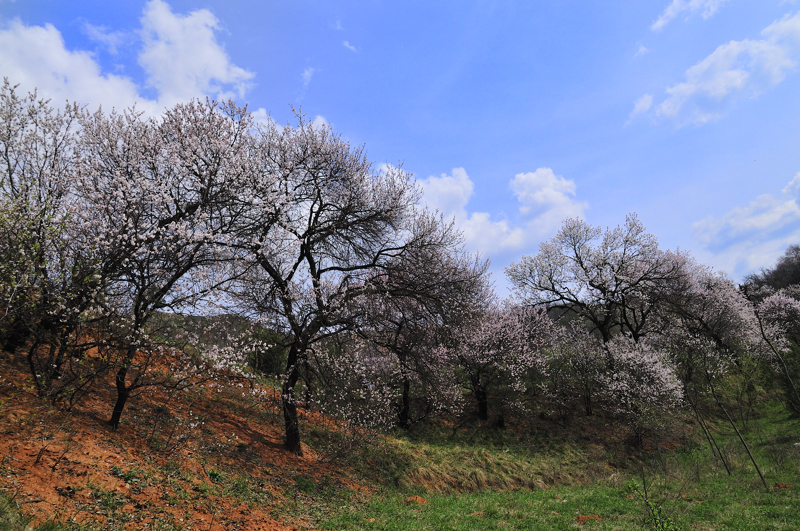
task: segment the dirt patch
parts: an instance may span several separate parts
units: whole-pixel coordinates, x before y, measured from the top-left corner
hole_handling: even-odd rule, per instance
[[[412,496],[407,498],[403,501],[408,505],[424,505],[429,503],[429,501],[419,496]]]
[[[1,360],[0,394],[0,489],[37,525],[49,520],[144,530],[168,522],[187,529],[222,530],[233,529],[272,530],[306,529],[314,525],[298,513],[292,478],[299,475],[343,489],[366,489],[306,445],[302,457],[282,450],[282,424],[272,410],[279,396],[274,390],[208,382],[181,392],[151,387],[129,401],[119,430],[112,430],[107,423],[114,397],[112,382],[105,382],[69,411],[52,406],[37,397],[20,358]]]

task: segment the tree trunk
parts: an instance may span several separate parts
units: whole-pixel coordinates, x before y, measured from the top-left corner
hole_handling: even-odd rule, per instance
[[[36,352],[39,347],[39,341],[35,339],[30,347],[29,347],[27,356],[26,357],[33,380],[36,387],[38,395],[41,396],[43,395],[41,380],[38,374],[35,357]]]
[[[131,389],[126,384],[126,380],[128,369],[134,358],[135,354],[135,349],[129,349],[120,368],[117,372],[115,379],[117,394],[117,399],[109,423],[114,430],[118,429],[122,413],[130,394]]]
[[[113,409],[112,415],[109,423],[114,430],[118,429],[122,413],[130,394],[130,390],[126,385],[127,365],[123,365],[116,374],[116,379],[117,399]]]
[[[282,398],[285,428],[285,449],[297,455],[302,455],[299,427],[299,422],[295,397],[294,388],[299,378],[299,373],[297,367],[297,347],[291,346],[287,362],[289,368],[289,373],[284,381],[282,389]]]
[[[583,395],[584,407],[586,416],[593,416],[593,411],[592,396],[591,390],[587,384],[583,390]]]
[[[403,389],[401,406],[399,411],[398,426],[403,429],[409,429],[410,405],[410,382],[407,378],[403,378]]]
[[[478,419],[483,421],[488,420],[488,398],[487,394],[485,390],[481,388],[475,390],[475,396],[477,401],[478,411]]]

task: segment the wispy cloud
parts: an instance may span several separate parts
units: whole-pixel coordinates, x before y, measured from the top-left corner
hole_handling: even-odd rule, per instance
[[[653,102],[653,96],[649,94],[645,94],[634,102],[634,107],[629,116],[628,120],[625,125],[629,125],[635,118],[648,112],[652,106]]]
[[[343,42],[343,46],[350,50],[354,52],[356,52],[358,51],[356,47],[352,45],[346,40],[344,41]]]
[[[655,107],[655,116],[676,121],[680,126],[688,123],[701,124],[718,119],[723,116],[730,105],[742,99],[755,97],[781,82],[790,71],[794,69],[800,56],[800,12],[775,22],[761,32],[762,39],[731,41],[720,46],[711,54],[687,70],[685,81],[666,88],[667,97]]]
[[[132,40],[132,35],[128,33],[120,31],[113,31],[105,26],[98,26],[85,22],[82,29],[85,34],[92,40],[102,45],[113,55],[117,55],[119,48]]]
[[[301,76],[303,84],[304,91],[310,84],[316,70],[316,68],[308,67],[302,72]]]
[[[634,55],[634,58],[643,56],[649,53],[649,49],[642,45],[640,45],[637,51]]]
[[[688,11],[690,15],[701,10],[703,19],[707,19],[715,14],[720,7],[729,0],[673,0],[670,5],[666,8],[655,22],[651,26],[652,31],[659,31],[670,22],[681,14]]]
[[[758,196],[747,205],[742,207],[735,207],[721,217],[709,216],[693,224],[694,235],[707,250],[728,270],[743,273],[771,264],[787,246],[800,240],[800,206],[797,201],[800,196],[800,172],[781,191],[780,196],[765,194]]]

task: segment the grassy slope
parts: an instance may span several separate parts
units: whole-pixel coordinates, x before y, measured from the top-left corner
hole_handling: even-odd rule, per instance
[[[468,451],[487,456],[487,462],[479,469],[488,475],[499,460],[515,463],[501,468],[529,468],[535,476],[541,468],[557,474],[546,488],[496,490],[490,489],[456,492],[451,489],[415,487],[401,482],[383,489],[369,504],[341,512],[322,526],[326,529],[644,529],[800,529],[800,424],[772,402],[760,405],[761,416],[749,421],[745,434],[770,487],[765,489],[737,438],[721,423],[717,428],[717,438],[731,465],[732,475],[728,476],[722,464],[692,435],[676,446],[675,441],[641,452],[613,443],[613,433],[600,445],[586,441],[582,445],[567,441],[584,439],[585,430],[566,427],[560,432],[561,438],[536,448],[535,434],[527,434],[515,445],[502,433],[494,440],[475,441]],[[463,442],[439,438],[437,443],[416,442],[411,444],[419,458],[410,468],[429,466],[433,469],[471,467],[476,463],[465,461]],[[427,504],[408,498],[413,494],[423,497]]]

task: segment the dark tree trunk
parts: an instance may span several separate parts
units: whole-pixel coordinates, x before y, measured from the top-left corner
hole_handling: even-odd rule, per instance
[[[478,388],[475,392],[475,396],[477,401],[478,411],[478,419],[483,421],[488,420],[488,397],[486,392],[483,388]]]
[[[592,416],[593,414],[592,399],[591,394],[591,390],[586,386],[583,392],[583,397],[585,412],[586,416]]]
[[[297,365],[298,354],[296,346],[291,346],[287,362],[289,373],[283,384],[282,391],[282,398],[285,428],[285,449],[297,455],[302,455],[297,408],[295,399],[294,388],[298,380],[299,376]]]
[[[410,382],[407,378],[403,378],[403,387],[402,400],[398,420],[398,426],[403,429],[408,429],[410,426],[409,422],[410,416]]]
[[[642,430],[636,427],[633,427],[634,434],[633,445],[638,449],[643,449],[644,434],[643,434]]]
[[[40,397],[42,394],[42,385],[38,373],[35,360],[35,354],[39,347],[39,342],[35,339],[33,343],[29,348],[26,358],[38,393]]]
[[[49,374],[50,381],[62,379],[63,374],[63,367],[67,350],[67,346],[57,341],[51,348],[51,363],[52,369]]]
[[[135,349],[127,352],[122,365],[117,372],[115,379],[117,394],[117,399],[113,409],[111,418],[109,423],[114,430],[118,429],[120,422],[121,416],[127,401],[130,395],[131,388],[126,385],[126,380],[128,369],[135,355]]]

